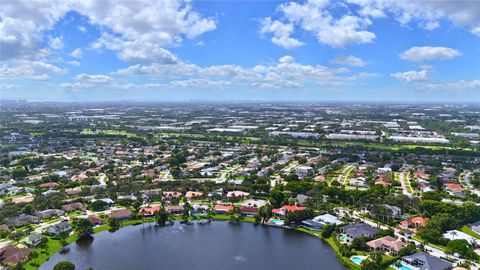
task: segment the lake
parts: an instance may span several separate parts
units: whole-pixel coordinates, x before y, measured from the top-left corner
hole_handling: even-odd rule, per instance
[[[332,248],[321,240],[305,233],[284,229],[251,224],[250,223],[234,224],[228,222],[216,221],[209,224],[180,225],[177,221],[174,226],[166,227],[159,227],[149,224],[125,227],[114,233],[106,231],[94,235],[95,239],[91,244],[86,245],[70,244],[70,251],[65,254],[56,253],[39,268],[43,270],[52,269],[57,262],[65,260],[75,263],[76,269],[81,270],[91,267],[95,270],[102,270],[113,269],[117,270],[164,269],[226,270],[265,269],[284,269],[293,270],[308,269],[343,270],[347,269],[336,260],[335,253]]]

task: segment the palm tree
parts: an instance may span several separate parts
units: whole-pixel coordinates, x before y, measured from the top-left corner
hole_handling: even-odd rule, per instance
[[[264,225],[265,221],[269,219],[271,216],[271,209],[269,205],[265,205],[259,208],[258,215],[261,217],[262,225]]]

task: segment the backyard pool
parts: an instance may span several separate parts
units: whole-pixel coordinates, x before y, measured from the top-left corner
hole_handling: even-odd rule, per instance
[[[341,234],[341,236],[340,234],[338,238],[341,240],[345,240],[347,238],[346,235]]]
[[[397,269],[402,270],[414,270],[412,269],[411,268],[404,265],[402,265]]]
[[[279,219],[271,219],[270,222],[276,225],[280,225],[280,226],[284,225],[284,221]]]
[[[364,259],[363,257],[356,256],[352,256],[351,258],[351,262],[352,261],[355,263],[360,265]]]

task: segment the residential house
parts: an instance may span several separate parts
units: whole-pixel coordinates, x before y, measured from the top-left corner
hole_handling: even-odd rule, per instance
[[[161,208],[161,205],[154,205],[150,206],[145,206],[140,208],[138,212],[139,215],[149,217],[153,216],[159,212]]]
[[[297,204],[301,206],[303,206],[305,203],[310,197],[302,194],[298,194],[296,197]]]
[[[227,214],[231,213],[234,209],[234,206],[232,205],[230,205],[216,204],[213,209],[216,214]]]
[[[89,215],[91,216],[88,216],[87,220],[89,220],[89,222],[93,225],[101,225],[105,224],[105,221],[101,218],[97,216],[93,215]]]
[[[341,225],[343,222],[337,218],[337,217],[330,214],[323,214],[325,215],[320,215],[315,217],[311,219],[302,221],[302,225],[303,224],[312,229],[320,229],[324,226],[328,224],[337,225]]]
[[[300,177],[308,175],[309,172],[314,170],[313,169],[313,168],[309,166],[300,166],[295,169],[295,174]]]
[[[354,177],[356,178],[351,178],[349,182],[349,185],[359,187],[365,187],[367,186],[367,182],[365,177]]]
[[[19,216],[14,218],[9,221],[8,224],[15,227],[19,227],[24,226],[30,224],[38,224],[40,223],[40,219],[38,217],[30,215],[21,215]]]
[[[445,189],[450,195],[460,197],[465,197],[464,193],[464,189],[461,184],[455,183],[447,183],[443,186],[445,186]]]
[[[22,197],[12,198],[12,203],[16,204],[25,203],[31,203],[34,199],[34,197],[32,196],[24,196],[26,197]]]
[[[240,197],[242,198],[247,197],[251,194],[250,193],[241,191],[229,191],[226,196],[227,198]]]
[[[455,230],[448,230],[450,231],[446,231],[443,235],[444,238],[451,240],[457,240],[461,239],[465,240],[471,244],[477,247],[480,245],[479,239],[476,238],[472,236],[461,231]]]
[[[181,192],[173,191],[164,191],[163,194],[163,198],[164,200],[168,200],[173,198],[177,198],[177,199],[181,197],[182,193]]]
[[[166,207],[165,205],[165,210],[167,213],[174,214],[182,214],[184,210],[184,206],[182,205],[167,205]]]
[[[108,214],[107,215],[108,218],[114,218],[118,220],[127,220],[131,219],[132,214],[131,210],[127,209],[119,209],[121,210],[114,211]]]
[[[361,223],[356,223],[340,227],[340,232],[344,234],[346,237],[346,242],[350,243],[354,239],[359,237],[372,238],[377,234],[380,230],[371,226],[367,224]]]
[[[71,188],[65,189],[65,193],[69,196],[79,195],[78,194],[82,192],[81,188],[77,187],[75,188]]]
[[[474,223],[469,225],[469,228],[473,231],[478,234],[480,234],[480,221],[478,221]]]
[[[44,236],[41,234],[34,234],[27,236],[23,241],[27,246],[31,247],[35,247],[39,245],[46,240],[45,236]]]
[[[406,264],[406,267],[409,267],[411,269],[426,270],[447,270],[452,268],[452,264],[439,258],[424,252],[418,252],[411,255],[405,256],[401,258],[402,265]]]
[[[294,205],[285,205],[280,208],[272,209],[272,213],[279,215],[285,216],[284,215],[288,212],[292,212],[305,210],[308,208]]]
[[[40,184],[39,187],[42,188],[54,188],[59,186],[61,185],[56,182],[48,182],[46,183]]]
[[[401,218],[402,216],[402,212],[400,207],[390,205],[386,204],[384,204],[385,207],[390,210],[390,217],[395,218]]]
[[[48,219],[57,216],[63,216],[65,212],[61,210],[57,209],[50,209],[42,211],[36,213],[35,215],[40,218],[43,219]]]
[[[374,252],[387,252],[394,256],[397,255],[401,248],[402,249],[405,245],[405,243],[400,240],[395,238],[391,236],[385,236],[378,239],[372,240],[366,243],[370,250]]]
[[[72,228],[71,227],[66,220],[61,222],[50,226],[46,229],[46,232],[47,234],[52,236],[57,235],[61,233],[68,233],[70,232]]]
[[[401,221],[400,223],[400,227],[404,229],[412,229],[426,226],[427,219],[422,217],[413,217],[413,218]]]
[[[19,263],[20,262],[24,261],[28,258],[28,254],[32,251],[28,248],[20,248],[12,245],[8,245],[0,249],[0,263],[4,265],[15,265]]]
[[[86,206],[79,202],[76,202],[68,204],[62,206],[62,209],[66,212],[81,211],[85,211],[87,209]]]
[[[257,213],[259,209],[260,208],[254,207],[244,206],[240,206],[239,209],[242,216],[255,216]]]
[[[186,193],[185,197],[190,200],[193,199],[200,198],[204,195],[203,192],[193,191],[190,191],[186,192]]]

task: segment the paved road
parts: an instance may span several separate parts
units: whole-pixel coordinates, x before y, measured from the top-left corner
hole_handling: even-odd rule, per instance
[[[399,173],[398,174],[399,179],[403,192],[403,194],[411,197],[412,195],[412,194],[408,189],[406,183],[408,175],[407,174],[409,173],[401,172]]]
[[[343,179],[344,174],[347,174],[348,173],[355,168],[356,165],[354,164],[350,164],[352,165],[349,165],[343,169],[337,178],[337,181],[340,183],[346,185],[342,182],[344,182]]]
[[[106,181],[108,180],[106,174],[102,173],[103,174],[100,174],[98,179],[100,183],[100,185],[106,185]]]
[[[466,171],[460,175],[458,180],[464,187],[472,192],[472,193],[478,195],[476,196],[480,196],[480,190],[477,189],[470,181],[473,175],[474,174],[470,171]]]

